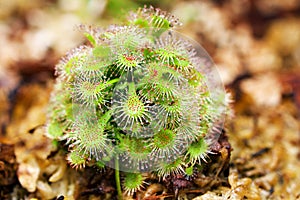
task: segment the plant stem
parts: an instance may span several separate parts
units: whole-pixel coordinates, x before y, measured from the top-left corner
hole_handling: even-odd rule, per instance
[[[122,193],[120,180],[119,165],[118,157],[116,157],[115,162],[115,178],[117,190],[118,195],[118,199],[121,200],[122,200]]]

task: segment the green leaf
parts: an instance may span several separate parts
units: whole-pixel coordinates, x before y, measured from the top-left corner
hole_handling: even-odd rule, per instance
[[[191,166],[185,169],[185,173],[189,176],[193,175],[193,166]]]
[[[96,46],[93,50],[93,55],[97,57],[104,58],[109,58],[111,54],[111,49],[107,46]]]
[[[152,20],[152,23],[153,27],[167,30],[168,29],[170,28],[170,22],[166,19],[160,16],[155,16],[157,15],[153,16],[151,22]]]
[[[64,126],[63,128],[61,124],[62,123],[56,122],[58,121],[53,121],[53,122],[49,124],[48,128],[48,132],[53,138],[57,138],[63,135]]]
[[[145,19],[139,18],[140,19],[136,19],[134,22],[134,25],[136,25],[141,28],[149,28],[149,24],[147,20]]]
[[[96,46],[96,41],[92,35],[88,33],[84,33],[84,35],[93,46]]]

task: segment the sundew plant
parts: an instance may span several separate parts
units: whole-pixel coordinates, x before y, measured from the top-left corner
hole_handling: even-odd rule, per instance
[[[123,186],[125,193],[132,194],[143,187],[145,180],[142,172],[151,172],[161,180],[179,174],[191,175],[194,169],[198,168],[207,160],[211,145],[218,140],[220,127],[223,123],[223,119],[228,109],[226,95],[215,67],[210,58],[199,44],[173,30],[181,24],[174,16],[152,7],[144,7],[136,12],[130,13],[127,22],[121,25],[113,25],[106,28],[101,28],[81,25],[79,29],[88,40],[88,45],[83,45],[70,51],[56,66],[56,73],[57,77],[51,97],[48,115],[47,133],[50,137],[67,145],[68,149],[67,159],[71,166],[81,169],[87,165],[107,166],[115,169],[117,187],[120,196],[121,190],[119,172],[121,171],[124,177]]]

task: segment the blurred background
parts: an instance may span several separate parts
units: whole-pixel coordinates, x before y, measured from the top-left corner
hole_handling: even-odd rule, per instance
[[[54,66],[68,50],[83,43],[84,39],[76,27],[81,24],[101,26],[122,22],[130,11],[149,4],[172,13],[182,21],[183,25],[178,31],[194,39],[205,48],[215,62],[226,89],[232,93],[234,116],[226,120],[226,128],[232,148],[230,187],[220,191],[224,193],[239,188],[244,196],[282,199],[291,199],[300,198],[300,182],[298,174],[300,170],[300,132],[299,128],[300,98],[300,0],[170,0],[18,0],[0,0],[0,144],[8,144],[6,154],[2,149],[0,161],[0,197],[16,190],[15,186],[31,192],[43,193],[45,186],[41,178],[33,172],[27,175],[19,169],[42,169],[47,159],[47,153],[51,151],[50,142],[43,137],[43,129],[35,130],[45,124],[45,111],[54,80]],[[57,193],[52,184],[48,192],[42,195],[53,198]],[[10,164],[2,166],[1,162]]]

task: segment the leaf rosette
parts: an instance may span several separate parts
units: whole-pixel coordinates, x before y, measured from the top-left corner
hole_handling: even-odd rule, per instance
[[[115,25],[104,29],[79,26],[81,30],[89,41],[89,46],[79,47],[67,54],[58,65],[56,69],[58,77],[51,99],[48,124],[48,135],[59,140],[66,140],[69,147],[70,153],[68,160],[74,167],[78,163],[79,167],[93,160],[114,168],[117,161],[119,170],[129,172],[155,172],[160,177],[164,178],[172,174],[185,173],[186,168],[190,169],[197,164],[201,166],[201,160],[205,160],[210,152],[210,146],[219,138],[215,127],[221,127],[228,106],[225,100],[226,93],[214,63],[204,49],[194,41],[172,29],[180,24],[174,17],[154,8],[145,8],[131,14],[128,24],[119,26]],[[135,186],[128,185],[129,192],[134,191]]]

